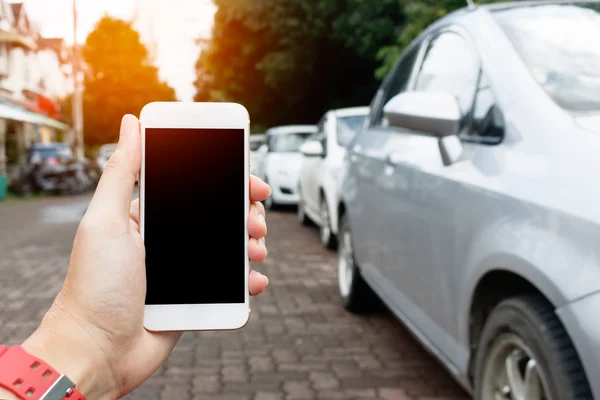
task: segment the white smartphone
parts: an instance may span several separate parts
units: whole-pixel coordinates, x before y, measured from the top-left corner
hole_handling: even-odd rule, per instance
[[[146,291],[144,319],[144,328],[154,331],[231,330],[243,328],[249,318],[248,277],[249,273],[247,221],[249,208],[249,114],[242,105],[229,103],[154,102],[145,106],[141,112],[142,162],[139,184],[140,192],[140,228],[146,250]]]

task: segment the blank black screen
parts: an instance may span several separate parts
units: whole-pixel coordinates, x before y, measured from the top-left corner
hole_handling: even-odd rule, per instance
[[[245,303],[245,192],[244,129],[170,129],[145,128],[145,166],[144,199],[145,203],[144,222],[144,236],[146,252],[147,290],[146,305]]]

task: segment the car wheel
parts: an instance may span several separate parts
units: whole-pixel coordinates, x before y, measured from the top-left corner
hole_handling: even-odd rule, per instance
[[[302,197],[300,197],[297,208],[297,216],[299,221],[302,225],[306,226],[310,225],[310,220],[306,214],[305,211],[304,201],[303,201]]]
[[[268,198],[263,201],[263,204],[267,210],[274,210],[277,206],[277,205],[273,199],[272,194],[268,197]],[[268,185],[268,182],[265,178],[265,181]]]
[[[352,237],[347,216],[343,214],[340,221],[338,256],[338,287],[342,302],[345,308],[349,311],[355,313],[360,313],[374,310],[381,304],[377,296],[364,280],[356,264]]]
[[[320,207],[320,235],[321,241],[325,248],[332,250],[336,248],[337,243],[336,238],[332,231],[331,226],[331,221],[330,214],[326,199],[323,195],[322,197]]]
[[[524,399],[529,400],[576,400],[593,399],[586,376],[576,351],[562,324],[557,317],[553,308],[545,299],[535,296],[520,296],[503,301],[493,310],[484,327],[476,356],[475,387],[475,398],[482,400]]]

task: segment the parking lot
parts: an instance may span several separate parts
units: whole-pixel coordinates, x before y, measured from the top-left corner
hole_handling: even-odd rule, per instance
[[[269,276],[271,284],[266,293],[251,301],[252,317],[247,327],[236,333],[186,333],[168,361],[149,381],[126,399],[175,399],[252,400],[301,399],[358,399],[415,400],[467,399],[466,395],[395,319],[386,313],[368,316],[354,316],[345,312],[338,301],[336,281],[335,253],[325,251],[319,242],[317,228],[301,227],[293,210],[269,213],[269,231],[267,241],[269,260],[256,268]],[[20,343],[34,329],[60,287],[68,262],[70,246],[79,220],[85,211],[89,199],[88,195],[71,198],[49,198],[21,201],[11,200],[0,205],[0,291],[3,295],[0,304],[0,343]]]

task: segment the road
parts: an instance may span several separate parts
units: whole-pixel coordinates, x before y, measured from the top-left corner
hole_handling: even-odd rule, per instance
[[[223,400],[379,399],[384,400],[442,400],[467,398],[444,370],[431,358],[398,321],[387,313],[368,316],[355,316],[345,312],[339,304],[336,283],[335,254],[322,249],[315,228],[301,227],[292,211],[281,211],[268,214],[269,233],[267,239],[269,258],[265,264],[255,266],[269,276],[271,284],[266,293],[253,300],[251,321],[243,330],[235,332],[186,333],[165,365],[144,385],[125,399],[132,400],[171,400],[200,399]],[[90,195],[68,198],[48,198],[28,200],[10,200],[0,204],[0,343],[20,343],[33,331],[59,289],[67,267],[70,249],[77,225],[86,209]]]

